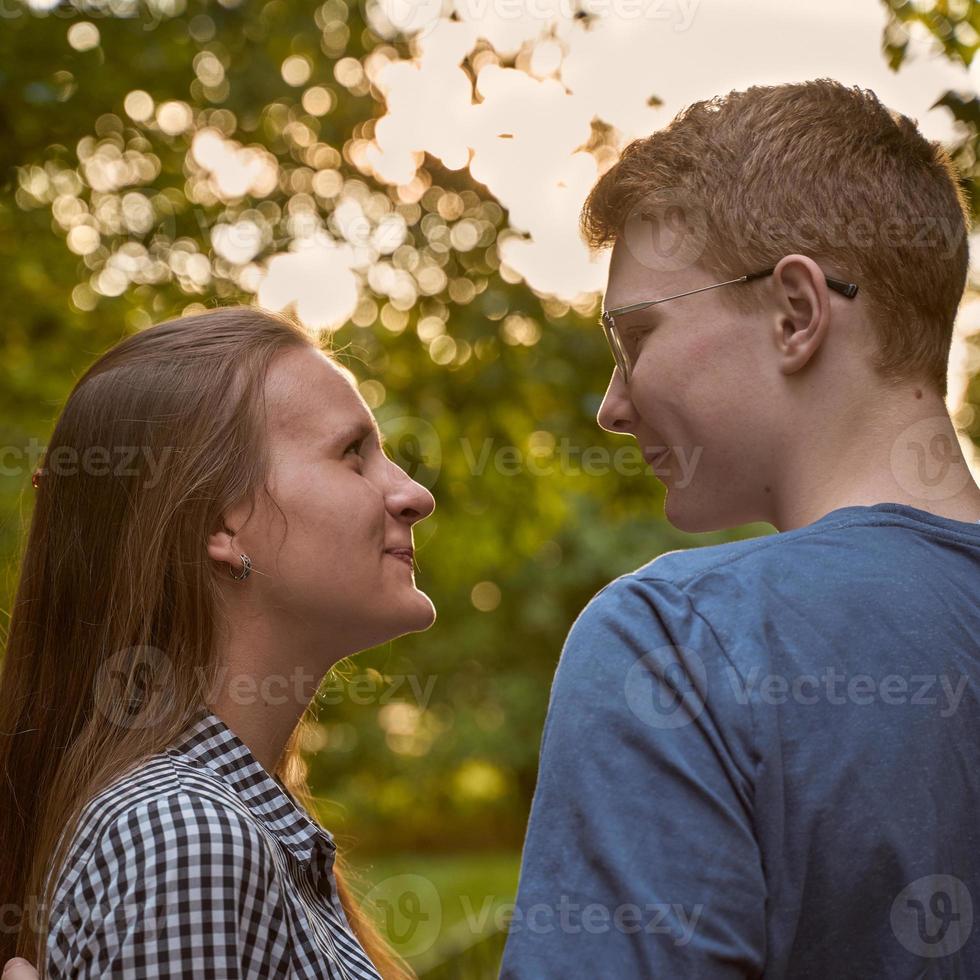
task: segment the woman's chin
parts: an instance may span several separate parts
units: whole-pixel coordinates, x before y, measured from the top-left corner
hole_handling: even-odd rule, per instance
[[[393,608],[385,611],[389,614],[385,617],[390,626],[390,632],[383,642],[389,641],[406,634],[426,631],[435,623],[437,612],[429,596],[415,588],[414,593],[408,602],[399,602],[397,609]]]
[[[411,627],[407,632],[418,632],[427,630],[433,625],[437,617],[437,613],[434,604],[427,594],[420,590],[416,590],[418,610],[416,614],[417,624]]]

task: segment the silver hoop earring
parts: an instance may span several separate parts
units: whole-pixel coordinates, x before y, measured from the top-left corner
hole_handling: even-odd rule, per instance
[[[242,564],[243,565],[241,573],[237,574],[233,569],[230,569],[231,577],[237,580],[242,581],[246,579],[249,575],[251,570],[252,564],[251,560],[247,554],[241,554]]]

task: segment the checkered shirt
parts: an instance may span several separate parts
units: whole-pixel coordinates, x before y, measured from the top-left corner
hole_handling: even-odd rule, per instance
[[[280,782],[262,767],[243,742],[214,714],[202,707],[185,733],[172,747],[150,758],[86,803],[56,887],[47,936],[47,976],[51,978],[147,978],[154,977],[319,980],[381,980],[352,931],[338,898],[333,869],[336,848],[331,835],[312,820]]]

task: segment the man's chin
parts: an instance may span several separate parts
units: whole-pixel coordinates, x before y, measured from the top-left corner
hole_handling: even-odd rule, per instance
[[[668,522],[679,531],[692,534],[731,530],[758,522],[766,523],[768,519],[760,514],[756,516],[755,512],[761,508],[761,504],[757,507],[743,501],[739,509],[734,504],[734,500],[724,497],[724,490],[716,499],[700,499],[683,490],[668,488],[664,500],[664,515]]]
[[[732,526],[724,521],[720,512],[706,504],[699,504],[675,489],[668,489],[664,499],[664,513],[667,520],[674,528],[685,533],[704,533],[727,529]]]

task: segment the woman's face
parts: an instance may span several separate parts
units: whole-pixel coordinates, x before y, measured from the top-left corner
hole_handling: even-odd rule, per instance
[[[247,584],[272,621],[322,639],[345,655],[432,625],[436,614],[431,600],[414,585],[412,525],[431,514],[436,504],[431,494],[384,454],[376,422],[361,396],[343,371],[313,347],[286,352],[274,361],[267,380],[266,394],[271,472],[268,483],[274,503],[260,495],[253,518],[243,527],[248,511],[247,502],[228,516],[227,525],[236,531],[235,547],[251,557],[253,570]]]

